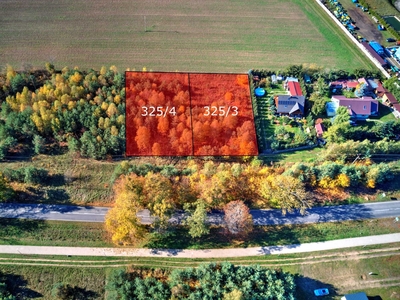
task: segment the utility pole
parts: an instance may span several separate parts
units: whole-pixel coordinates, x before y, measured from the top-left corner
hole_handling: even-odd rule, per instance
[[[146,16],[144,16],[144,32],[147,32],[146,20]]]

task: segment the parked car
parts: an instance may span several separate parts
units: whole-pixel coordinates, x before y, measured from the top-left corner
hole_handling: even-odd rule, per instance
[[[329,290],[326,288],[320,288],[322,289],[318,289],[314,290],[315,297],[316,296],[322,296],[329,295]]]
[[[396,39],[392,38],[387,38],[386,41],[389,42],[396,42]]]

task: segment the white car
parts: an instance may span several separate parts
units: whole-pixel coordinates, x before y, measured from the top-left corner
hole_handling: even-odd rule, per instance
[[[322,296],[329,295],[329,290],[326,288],[320,288],[322,289],[318,289],[314,290],[314,294],[317,296]]]

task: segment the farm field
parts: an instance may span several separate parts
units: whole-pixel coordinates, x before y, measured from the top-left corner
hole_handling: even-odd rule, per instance
[[[55,2],[50,0],[33,1],[13,0],[2,1],[2,17],[0,21],[0,41],[2,45],[0,56],[0,65],[11,64],[17,69],[31,65],[35,67],[43,67],[46,62],[53,62],[58,69],[65,66],[98,69],[103,65],[115,65],[122,70],[128,68],[140,70],[145,66],[147,70],[166,71],[228,72],[242,72],[254,68],[284,69],[291,64],[315,64],[330,68],[343,69],[372,68],[371,64],[351,43],[313,0],[255,1],[250,5],[242,1],[214,0],[196,1],[192,0],[152,1],[118,1],[118,4],[104,0],[84,2],[73,0],[63,0]]]

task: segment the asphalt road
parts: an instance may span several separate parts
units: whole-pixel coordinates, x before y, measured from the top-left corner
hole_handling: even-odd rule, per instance
[[[284,216],[280,210],[251,210],[253,220],[255,225],[272,225],[295,224],[318,223],[351,220],[370,219],[396,217],[400,217],[400,201],[383,202],[353,205],[347,205],[316,207],[309,209],[304,216],[298,213],[289,213]],[[106,214],[109,208],[99,207],[85,207],[61,205],[31,204],[20,204],[4,203],[0,205],[0,217],[5,218],[19,218],[49,220],[71,221],[80,222],[103,222]],[[223,222],[223,213],[213,213],[208,215],[208,222],[214,224]],[[152,222],[152,217],[150,217],[148,211],[143,211],[137,215],[143,223],[148,224]],[[170,222],[179,222],[184,218],[184,214],[176,214],[171,218]]]

